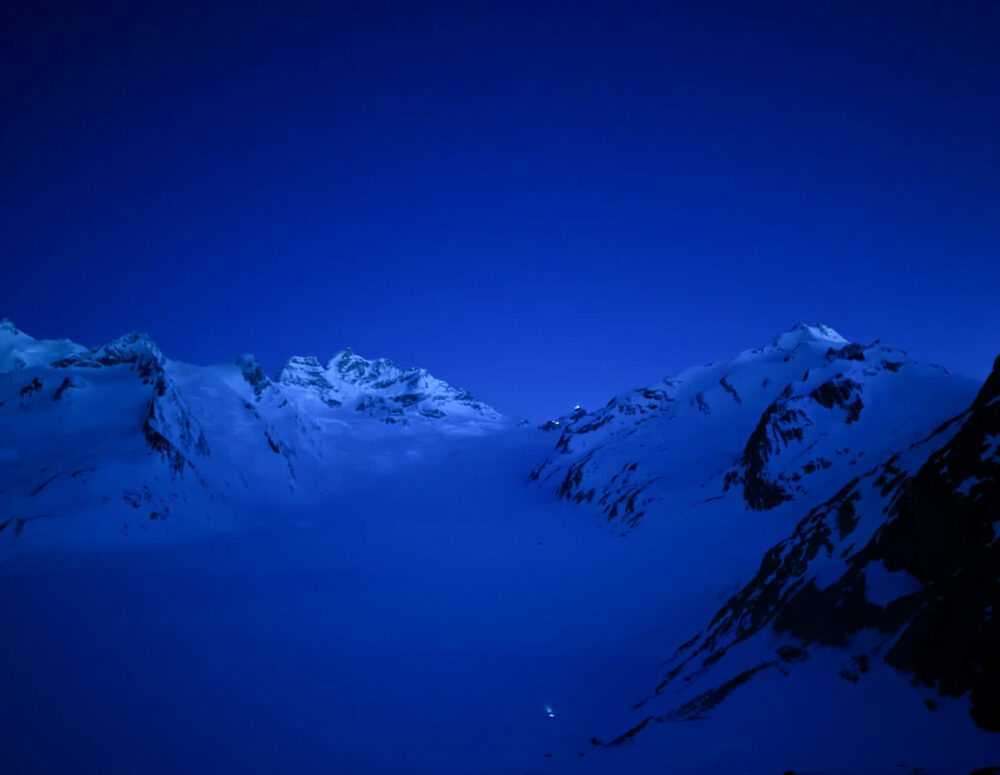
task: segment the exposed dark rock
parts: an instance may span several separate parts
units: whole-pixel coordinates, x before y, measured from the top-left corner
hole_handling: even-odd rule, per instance
[[[59,401],[67,390],[80,387],[75,381],[68,377],[65,377],[53,395],[53,401]]]
[[[865,356],[864,352],[866,348],[862,345],[858,343],[850,343],[839,349],[833,348],[828,349],[825,357],[829,360],[833,360],[837,359],[859,361],[865,361]]]
[[[842,379],[825,382],[810,393],[810,397],[822,406],[828,409],[836,407],[843,409],[847,412],[847,424],[853,423],[859,419],[863,404],[860,395],[863,388],[860,384],[850,379],[842,378]]]
[[[744,498],[749,508],[760,511],[771,509],[791,499],[790,493],[782,486],[764,475],[765,465],[775,450],[778,442],[786,444],[793,440],[802,441],[803,431],[797,421],[803,418],[795,409],[788,409],[780,399],[770,405],[761,417],[757,426],[746,443],[741,460],[742,474],[729,477],[726,482],[727,487],[742,481]],[[788,397],[787,389],[782,397]]]
[[[58,478],[60,474],[58,472],[50,476],[34,488],[30,493],[30,497],[37,496],[41,491]]]
[[[742,404],[742,400],[735,388],[728,382],[725,376],[719,380],[720,385],[733,397],[737,404]]]
[[[678,649],[677,658],[681,660],[665,677],[654,691],[658,694],[692,662],[704,654],[703,662],[717,662],[733,646],[752,636],[770,624],[786,603],[797,587],[793,582],[807,571],[811,562],[824,550],[828,556],[834,550],[826,518],[845,501],[856,497],[857,478],[844,487],[830,500],[814,509],[797,527],[792,536],[778,544],[766,553],[755,577],[725,604],[715,615],[704,633],[693,638]]]
[[[803,661],[808,658],[808,654],[804,649],[791,645],[783,645],[775,651],[784,662],[798,662]]]
[[[568,467],[565,477],[557,490],[557,494],[560,498],[567,499],[571,498],[575,488],[579,486],[583,482],[584,469],[587,463],[594,453],[594,450],[584,455],[578,460]]]
[[[888,569],[905,571],[928,586],[926,599],[885,659],[898,668],[914,672],[925,685],[934,685],[944,696],[959,696],[969,691],[974,722],[985,729],[1000,731],[1000,620],[992,614],[1000,609],[1000,543],[997,539],[997,523],[1000,518],[1000,457],[996,445],[1000,440],[1000,369],[996,368],[974,403],[972,415],[948,444],[932,456],[905,488],[891,511],[893,517],[867,549],[869,555],[882,559]],[[959,487],[972,479],[978,483],[965,495]]]
[[[20,391],[20,396],[23,398],[31,395],[36,392],[41,391],[43,384],[40,378],[36,377],[31,380],[32,381],[23,387]]]
[[[706,712],[714,708],[736,689],[750,680],[753,676],[761,671],[775,666],[775,662],[767,662],[746,670],[735,676],[721,685],[699,695],[690,701],[662,717],[658,717],[655,721],[687,721],[703,717]],[[641,731],[641,725],[635,732]]]
[[[843,541],[855,528],[858,521],[858,517],[855,504],[861,495],[857,492],[853,492],[838,505],[835,513],[839,539]]]
[[[609,413],[599,417],[587,423],[585,423],[577,427],[573,427],[569,432],[576,434],[583,434],[592,432],[602,427],[614,419],[614,415]],[[581,418],[571,416],[570,419],[579,419]]]
[[[127,365],[138,374],[145,384],[153,385],[159,395],[163,395],[166,389],[164,370],[165,359],[161,351],[148,335],[139,333],[132,333],[121,337],[105,345],[91,349],[86,354],[70,356],[56,361],[51,364],[55,368],[79,367],[94,368]]]
[[[955,433],[909,474],[897,455],[851,483],[800,522],[792,536],[767,552],[755,577],[716,614],[706,631],[678,650],[679,662],[656,688],[657,694],[701,654],[703,668],[719,662],[731,647],[769,626],[802,642],[843,647],[853,633],[868,629],[895,637],[884,661],[914,676],[914,685],[935,687],[941,696],[958,697],[968,694],[973,722],[984,729],[1000,732],[1000,620],[993,615],[1000,607],[1000,359]],[[920,584],[916,589],[882,605],[870,601],[867,588],[868,569],[879,564],[888,573],[903,572]],[[819,588],[812,576],[827,558],[833,556],[838,543],[847,545],[838,555],[846,564],[841,576]],[[880,525],[861,546],[846,543],[859,524],[861,503],[866,516]],[[840,675],[852,681],[871,669],[867,653],[851,657],[857,669],[845,668]],[[831,394],[835,404],[851,392],[834,387]],[[862,501],[862,488],[871,495]]]
[[[653,720],[652,716],[646,718],[637,725],[608,743],[608,746],[619,746],[632,739],[647,726],[649,722]]]
[[[858,683],[860,679],[858,674],[854,671],[848,668],[843,668],[837,673],[840,677],[853,683]]]
[[[246,382],[251,386],[255,399],[259,401],[263,393],[272,383],[255,358],[251,355],[244,355],[237,361],[237,365],[240,367],[241,373]]]
[[[179,474],[183,472],[186,460],[182,452],[166,437],[153,426],[156,416],[154,403],[150,401],[150,409],[144,422],[142,430],[147,446],[151,449],[161,454],[166,460],[173,471]]]
[[[819,470],[823,470],[832,467],[833,464],[829,461],[823,458],[817,458],[816,460],[810,461],[803,465],[802,469],[805,474],[811,474]]]

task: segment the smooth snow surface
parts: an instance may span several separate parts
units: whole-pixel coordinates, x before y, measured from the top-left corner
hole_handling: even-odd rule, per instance
[[[0,708],[6,758],[16,772],[85,771],[109,773],[262,772],[414,773],[523,772],[543,762],[546,751],[565,759],[590,748],[578,734],[600,724],[605,707],[626,707],[639,687],[641,623],[663,609],[632,593],[651,582],[643,544],[624,540],[566,506],[554,508],[519,481],[533,452],[521,435],[458,449],[427,465],[357,478],[323,510],[260,514],[259,528],[189,543],[62,555],[26,555],[7,562],[1,574],[7,621],[19,622],[0,640],[0,662],[8,668]]]

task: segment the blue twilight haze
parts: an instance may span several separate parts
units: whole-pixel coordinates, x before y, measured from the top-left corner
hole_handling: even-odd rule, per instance
[[[342,347],[423,367],[510,414],[542,419],[580,403],[592,407],[624,389],[767,341],[799,319],[826,322],[854,341],[881,340],[980,379],[997,354],[1000,214],[1000,5],[991,2],[435,3],[35,3],[6,7],[2,19],[0,242],[4,268],[0,312],[35,337],[68,337],[92,346],[134,329],[148,331],[170,357],[197,363],[229,360],[249,349],[271,370],[295,353],[328,357]]]

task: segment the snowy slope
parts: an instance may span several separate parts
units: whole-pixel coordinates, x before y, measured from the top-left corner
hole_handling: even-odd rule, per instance
[[[747,709],[745,696],[780,698],[785,707],[815,707],[814,691],[845,693],[829,682],[864,683],[870,688],[837,700],[847,706],[887,696],[912,727],[931,725],[928,735],[970,740],[965,762],[987,764],[1000,745],[969,733],[969,713],[977,726],[992,731],[1000,728],[1000,638],[991,616],[1000,599],[996,530],[1000,522],[1000,436],[996,430],[998,372],[982,388],[939,367],[912,362],[903,352],[883,346],[849,343],[827,327],[799,325],[767,345],[617,397],[595,413],[579,410],[542,427],[559,433],[554,452],[531,473],[532,482],[646,540],[672,544],[662,580],[683,585],[691,596],[719,596],[724,606],[703,612],[702,630],[678,628],[677,594],[664,588],[660,606],[671,608],[671,624],[664,623],[664,655],[677,648],[646,696],[637,696],[630,725],[594,731],[610,747],[636,743],[658,749],[677,736],[662,723],[733,717],[730,706]],[[862,750],[884,762],[904,743],[898,734],[869,737]],[[948,763],[949,756],[928,742],[923,763]],[[860,761],[856,752],[827,752],[828,761]],[[919,721],[918,715],[941,711],[938,722]],[[733,578],[743,580],[723,595]]]
[[[832,498],[810,511],[789,536],[766,553],[755,576],[716,613],[707,627],[679,647],[654,691],[635,705],[642,718],[612,742],[622,744],[658,723],[704,719],[752,682],[773,694],[807,694],[819,682],[841,679],[851,685],[886,682],[892,675],[905,676],[912,690],[896,690],[899,714],[942,713],[939,735],[963,735],[965,713],[980,729],[1000,733],[1000,628],[993,614],[1000,604],[1000,357],[993,372],[969,407],[928,434],[847,482]],[[982,764],[984,754],[1000,752],[1000,746],[980,741],[969,753]]]

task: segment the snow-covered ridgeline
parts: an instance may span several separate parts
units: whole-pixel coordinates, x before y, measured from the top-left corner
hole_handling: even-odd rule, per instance
[[[867,346],[849,342],[827,326],[799,324],[766,346],[746,351],[729,360],[691,369],[661,382],[616,396],[595,412],[579,410],[544,427],[559,432],[555,452],[533,471],[530,478],[563,498],[597,505],[606,517],[627,529],[636,527],[647,513],[668,501],[700,501],[719,498],[735,499],[751,510],[768,510],[796,500],[798,506],[829,494],[851,466],[863,466],[930,432],[944,418],[964,409],[977,389],[975,381],[952,375],[941,367],[913,362],[904,352],[875,343]]]
[[[347,350],[338,353],[324,369],[315,358],[292,358],[273,381],[250,355],[231,363],[204,367],[168,360],[148,336],[132,333],[100,347],[87,348],[65,340],[35,340],[5,319],[0,325],[0,421],[4,427],[0,456],[6,465],[1,482],[6,507],[0,518],[0,540],[31,542],[31,534],[58,533],[68,540],[97,538],[100,534],[129,536],[179,534],[207,521],[225,522],[230,512],[294,497],[297,502],[319,500],[356,466],[389,468],[431,452],[440,439],[489,433],[508,427],[508,421],[490,407],[420,369],[401,369],[384,359],[369,361]],[[183,510],[185,520],[173,518]]]

